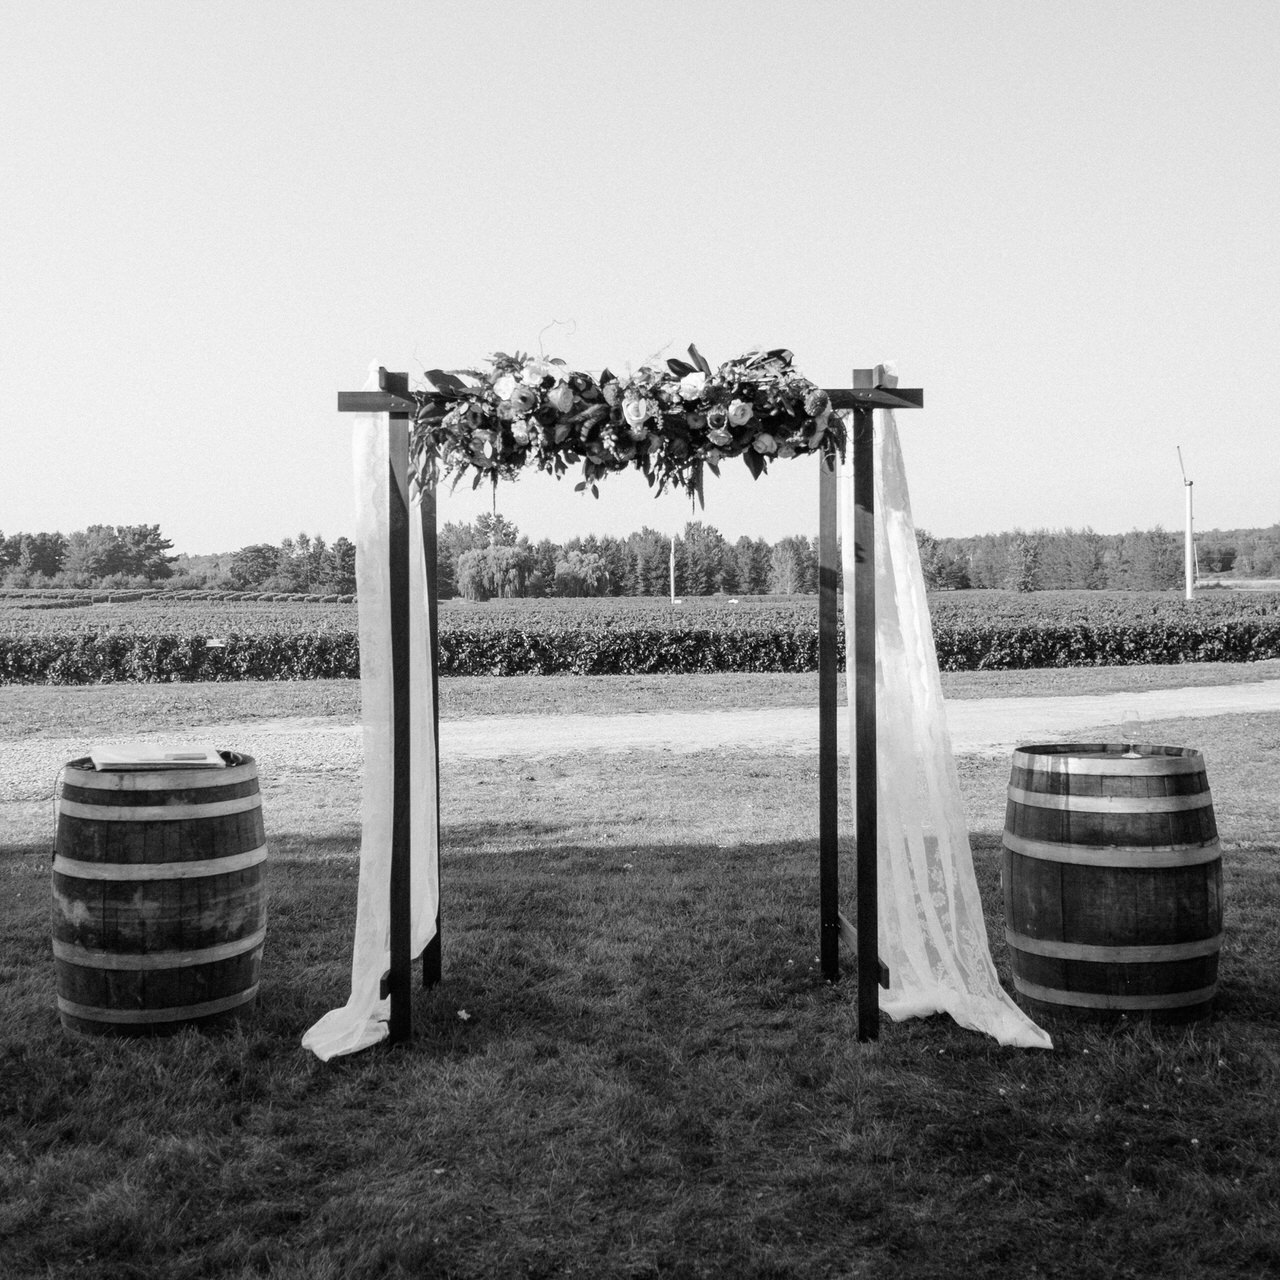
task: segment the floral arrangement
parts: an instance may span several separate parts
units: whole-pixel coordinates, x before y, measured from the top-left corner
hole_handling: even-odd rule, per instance
[[[572,369],[559,359],[495,353],[487,370],[427,371],[427,388],[413,393],[418,405],[411,442],[412,470],[418,484],[436,483],[442,475],[453,475],[455,485],[470,471],[474,488],[484,479],[514,478],[529,465],[559,477],[581,461],[583,478],[576,488],[598,494],[597,483],[611,472],[636,466],[659,492],[676,485],[701,500],[704,469],[718,475],[720,461],[740,455],[756,478],[767,469],[768,461],[834,448],[844,455],[845,429],[841,416],[832,413],[827,393],[794,371],[792,353],[784,349],[751,351],[713,370],[693,345],[689,347],[691,363],[671,358],[663,370],[646,365],[620,378],[606,368],[598,377]]]

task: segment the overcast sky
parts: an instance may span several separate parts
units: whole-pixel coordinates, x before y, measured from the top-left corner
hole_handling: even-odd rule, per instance
[[[899,415],[917,522],[940,536],[1029,527],[1181,528],[1184,498],[1174,446],[1182,445],[1203,529],[1280,522],[1280,234],[1280,6],[1275,0],[1039,1],[675,0],[413,3],[407,0],[6,1],[0,26],[0,531],[74,530],[92,523],[158,523],[180,552],[220,551],[306,532],[350,534],[349,422],[335,413],[336,391],[360,389],[371,361],[409,372],[472,365],[494,350],[542,350],[594,371],[697,345],[715,363],[757,344],[791,347],[801,370],[823,385],[848,385],[850,368],[896,360],[903,385],[925,388],[926,409]],[[533,537],[680,528],[690,511],[682,498],[653,502],[641,480],[611,477],[598,502],[536,477],[499,489],[496,507]],[[705,518],[729,535],[778,537],[817,529],[813,463],[782,463],[755,485],[737,461],[724,481],[709,483]],[[467,520],[494,502],[488,494],[445,499],[441,518]]]

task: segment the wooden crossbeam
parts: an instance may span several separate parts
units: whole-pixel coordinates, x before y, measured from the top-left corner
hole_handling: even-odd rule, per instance
[[[876,385],[868,387],[826,389],[833,408],[840,410],[914,408],[923,407],[923,389],[901,389]],[[876,371],[871,371],[873,377],[885,377],[882,371],[883,366],[878,366]]]
[[[338,392],[338,412],[381,413],[416,413],[418,402],[409,390],[406,374],[387,374],[381,369],[379,375],[386,374],[387,386],[375,392]],[[863,388],[826,388],[833,408],[840,410],[875,408],[918,408],[923,406],[923,389]],[[441,405],[448,403],[448,398],[427,396],[428,399],[438,399]]]

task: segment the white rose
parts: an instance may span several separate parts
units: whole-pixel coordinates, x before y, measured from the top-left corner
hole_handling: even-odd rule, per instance
[[[561,382],[547,392],[547,401],[560,413],[567,413],[572,407],[574,398],[572,389],[568,384]]]
[[[509,399],[516,385],[515,377],[509,374],[505,374],[496,381],[493,385],[493,389],[498,398],[504,400]]]
[[[743,426],[752,418],[754,411],[752,405],[741,400],[734,399],[728,407],[728,414],[729,422],[734,426]]]
[[[778,448],[778,444],[775,438],[771,435],[767,433],[762,433],[753,440],[752,444],[754,449],[758,452],[765,455],[771,455],[777,452]]]
[[[679,387],[680,395],[687,400],[694,400],[698,398],[704,389],[707,379],[707,375],[699,370],[686,375],[680,380]]]
[[[652,415],[653,407],[650,401],[645,398],[626,399],[623,408],[623,415],[628,424],[634,427],[639,426],[643,423]]]
[[[527,385],[537,387],[547,375],[561,381],[566,371],[564,366],[556,365],[544,360],[530,360],[525,364],[522,375],[523,382]]]

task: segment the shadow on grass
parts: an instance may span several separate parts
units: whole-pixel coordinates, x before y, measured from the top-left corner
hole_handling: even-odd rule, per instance
[[[1274,1263],[1274,1038],[1242,1009],[1203,1029],[1166,1035],[1139,1024],[1063,1035],[1055,1054],[1010,1051],[939,1018],[884,1026],[879,1046],[856,1045],[851,980],[832,987],[817,972],[817,858],[813,840],[670,844],[570,839],[568,825],[451,825],[444,835],[444,983],[429,992],[415,982],[413,1043],[321,1064],[299,1047],[304,1028],[347,996],[358,865],[352,837],[275,832],[268,867],[271,906],[260,1005],[243,1025],[216,1036],[187,1031],[160,1041],[123,1042],[63,1035],[54,1012],[46,857],[31,851],[15,860],[0,909],[0,1150],[0,1253],[10,1249],[15,1273],[198,1280],[253,1274],[344,1276],[783,1276],[847,1274],[851,1255],[868,1261],[868,1274],[1006,1276],[1057,1258],[1061,1275],[1263,1274]],[[975,862],[997,959],[1001,954],[998,838],[975,841]],[[948,1265],[937,1266],[937,1239],[948,1240]]]

